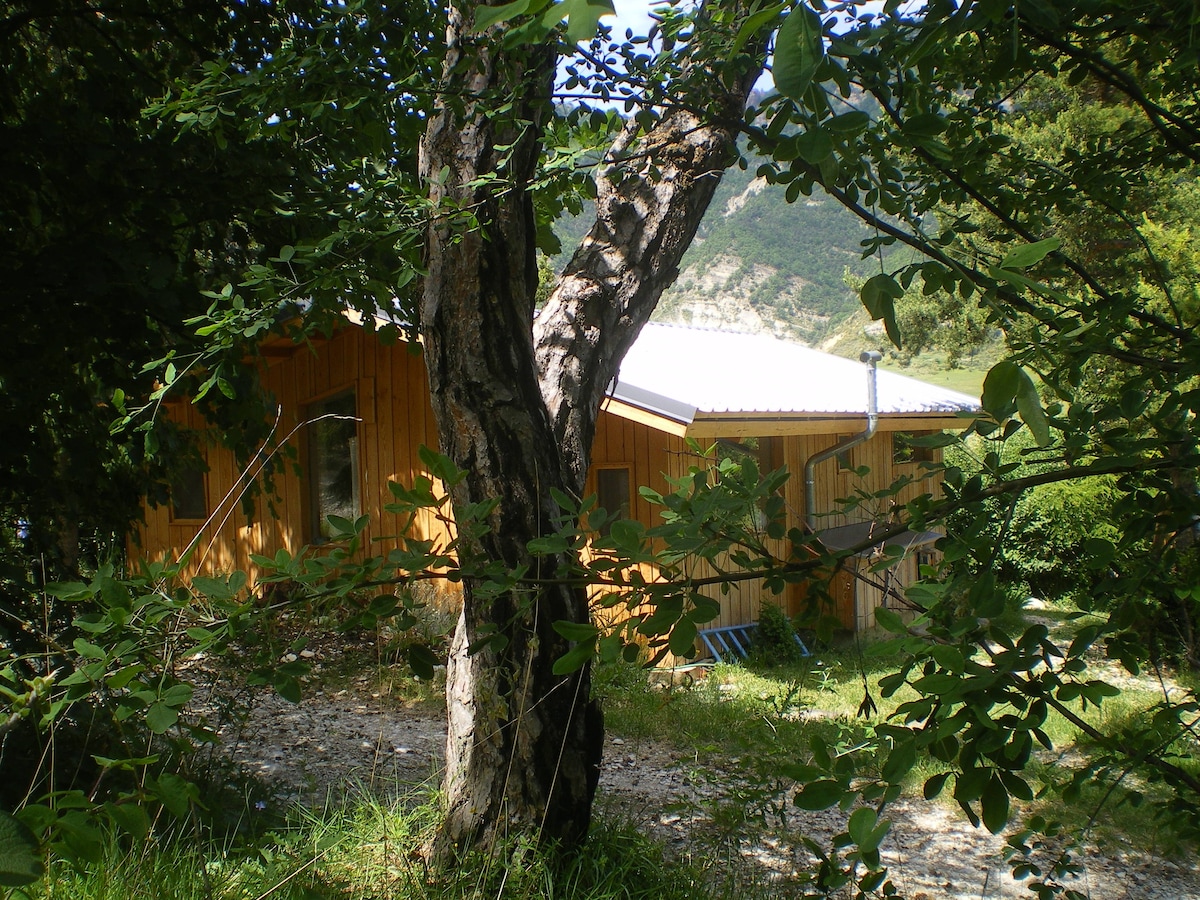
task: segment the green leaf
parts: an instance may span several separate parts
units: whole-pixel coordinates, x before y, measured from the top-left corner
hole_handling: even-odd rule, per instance
[[[139,840],[144,839],[149,832],[150,826],[149,817],[144,807],[138,803],[106,803],[104,808],[108,815],[119,828],[132,837]]]
[[[870,117],[866,112],[855,110],[835,116],[823,124],[831,133],[842,134],[854,134],[865,130],[870,124]]]
[[[923,794],[926,800],[931,800],[937,797],[941,792],[945,784],[951,773],[948,772],[935,775],[926,780],[923,789]]]
[[[594,640],[582,642],[554,662],[553,671],[554,675],[565,675],[580,669],[591,659],[595,652],[597,642]]]
[[[982,407],[999,421],[1007,418],[1015,410],[1034,436],[1039,446],[1047,446],[1051,441],[1049,422],[1043,407],[1034,381],[1024,369],[1011,360],[1004,360],[994,366],[985,378],[981,400]]]
[[[426,680],[431,680],[434,675],[434,670],[439,661],[431,649],[424,644],[414,643],[408,647],[407,655],[410,668],[416,677]]]
[[[881,606],[876,608],[875,612],[876,624],[887,631],[896,634],[903,634],[907,632],[907,628],[901,616],[893,610],[886,607]]]
[[[935,138],[946,130],[947,124],[944,118],[934,113],[923,113],[903,121],[902,128],[904,133],[918,142],[927,139]]]
[[[587,641],[598,637],[599,629],[591,623],[579,623],[566,620],[560,620],[551,624],[555,631],[563,637],[571,641]]]
[[[301,687],[298,679],[285,673],[278,672],[274,674],[271,682],[273,687],[280,696],[292,703],[298,703],[302,695]]]
[[[91,599],[94,595],[87,585],[81,582],[53,582],[43,585],[43,591],[48,595],[65,601],[72,602]]]
[[[532,7],[535,11],[542,8],[543,3],[532,0],[515,0],[513,2],[499,6],[485,6],[481,5],[476,7],[473,30],[478,33],[484,31],[493,25],[503,21],[506,21],[529,12]]]
[[[449,457],[430,449],[423,444],[418,447],[418,456],[430,474],[441,480],[446,488],[456,484],[464,478],[466,473],[459,469]]]
[[[668,645],[672,653],[678,657],[691,658],[695,651],[694,647],[698,632],[696,625],[692,620],[686,618],[679,621],[672,630],[668,640]]]
[[[917,752],[915,744],[911,740],[900,744],[892,749],[888,756],[887,760],[882,767],[881,774],[884,780],[891,784],[897,784],[913,768],[917,760]]]
[[[985,378],[981,398],[981,406],[999,421],[1008,417],[1013,409],[1020,384],[1020,367],[1010,360],[1003,360],[991,368]]]
[[[1073,304],[1074,300],[1068,295],[1036,280],[1027,277],[1014,270],[994,266],[989,268],[989,275],[998,280],[1002,280],[1021,288],[1029,289],[1067,305]],[[1090,325],[1074,329],[1073,334],[1082,334],[1094,327]]]
[[[813,782],[805,786],[798,792],[793,801],[795,806],[802,809],[814,811],[826,809],[837,804],[847,795],[848,791],[840,782],[828,779]]]
[[[982,819],[985,826],[992,834],[1000,834],[1007,824],[1009,816],[1009,793],[1003,782],[997,774],[993,773],[984,788],[980,800],[982,811]]]
[[[527,543],[527,549],[531,554],[541,556],[554,555],[567,552],[570,548],[570,541],[564,535],[554,534],[533,539]]]
[[[175,724],[178,720],[179,714],[175,708],[160,702],[151,706],[147,712],[145,718],[147,726],[154,734],[162,734]]]
[[[1051,238],[1020,246],[1008,252],[999,266],[1004,269],[1024,269],[1039,262],[1052,252],[1058,249],[1061,244],[1061,240],[1057,238]]]
[[[1035,384],[1030,376],[1022,369],[1018,368],[1018,384],[1016,396],[1018,415],[1030,430],[1039,446],[1044,447],[1051,443],[1051,436],[1048,419],[1044,410]]]
[[[861,300],[873,320],[883,319],[888,337],[898,349],[901,345],[899,331],[893,302],[903,296],[904,290],[891,275],[880,273],[867,280],[860,291]]]
[[[964,656],[958,649],[952,646],[939,644],[931,647],[929,652],[938,665],[954,673],[959,673],[963,671],[965,664]]]
[[[114,690],[120,690],[128,685],[131,680],[146,669],[145,665],[135,663],[123,667],[114,672],[106,678],[106,683],[109,689]]]
[[[795,146],[801,158],[810,163],[816,164],[833,155],[835,144],[832,136],[821,126],[815,125],[796,137]]]
[[[782,95],[798,101],[802,100],[824,58],[821,18],[811,9],[803,5],[797,5],[784,21],[777,34],[773,67],[773,72],[776,88]]]
[[[163,692],[160,700],[167,705],[176,708],[186,705],[192,698],[194,694],[194,688],[189,684],[182,683],[173,685]]]
[[[729,52],[726,58],[731,59],[739,53],[749,39],[763,29],[767,24],[772,23],[788,6],[783,3],[767,8],[751,15],[741,25]]]
[[[382,594],[373,598],[367,607],[367,611],[372,615],[379,617],[386,617],[392,615],[399,605],[399,599],[393,594]]]
[[[559,21],[565,17],[568,21],[566,35],[569,42],[573,44],[589,40],[597,33],[600,16],[616,14],[611,0],[562,0],[547,12],[547,16]]]
[[[37,881],[43,875],[43,867],[39,851],[39,843],[35,835],[27,826],[4,811],[0,810],[0,886],[17,887]]]
[[[149,784],[152,792],[169,812],[180,818],[186,816],[192,803],[198,799],[198,792],[196,786],[179,776],[172,773],[165,773]]]
[[[861,807],[853,812],[849,818],[847,825],[847,831],[861,851],[868,853],[877,850],[890,827],[888,822],[878,823],[877,814],[875,810],[869,807]]]
[[[853,812],[849,818],[847,825],[847,830],[851,838],[863,849],[872,849],[863,847],[864,842],[869,839],[871,831],[874,827],[877,817],[876,811],[869,807],[861,807]]]

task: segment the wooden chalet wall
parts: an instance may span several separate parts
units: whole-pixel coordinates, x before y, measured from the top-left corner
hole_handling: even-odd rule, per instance
[[[847,451],[849,467],[836,458],[821,462],[814,470],[816,530],[864,521],[890,522],[892,507],[905,504],[924,493],[937,491],[941,473],[930,473],[920,461],[897,463],[893,458],[893,435],[946,428],[948,421],[914,417],[882,417],[875,437]],[[835,601],[834,613],[846,629],[859,630],[875,627],[873,610],[880,605],[897,606],[895,599],[846,571],[835,576],[830,591]],[[862,419],[855,428],[853,420],[838,434],[795,435],[785,438],[785,463],[792,474],[786,488],[787,503],[798,524],[804,520],[804,465],[809,458],[861,429]],[[909,554],[888,573],[871,573],[868,559],[847,562],[870,580],[900,588],[917,580],[916,554]],[[905,476],[913,480],[894,497],[864,501],[847,515],[840,500],[884,490]],[[801,611],[804,595],[797,585],[788,594],[787,611],[793,615]],[[930,452],[928,463],[941,463],[941,449]],[[855,470],[866,467],[871,471],[860,477]]]
[[[257,498],[251,518],[242,511],[239,473],[230,454],[211,439],[203,449],[209,469],[203,480],[208,519],[179,519],[168,506],[146,509],[146,521],[130,549],[135,556],[175,558],[195,540],[198,544],[188,573],[216,576],[242,569],[255,577],[251,554],[273,556],[281,548],[293,553],[314,539],[307,483],[295,470],[307,467],[306,426],[312,405],[353,390],[356,403],[360,508],[372,518],[366,532],[370,554],[385,553],[401,544],[400,521],[382,508],[392,501],[388,481],[410,484],[423,472],[417,448],[438,446],[422,358],[403,343],[386,346],[363,328],[350,326],[310,347],[282,343],[264,348],[264,382],[281,407],[275,435],[291,455],[276,471],[270,496]],[[903,474],[916,479],[894,499],[901,504],[937,485],[918,463],[893,462],[891,433],[947,427],[947,418],[882,417],[875,438],[850,450],[849,469],[835,459],[824,462],[815,471],[817,529],[859,521],[888,521],[891,502],[871,501],[846,516],[838,512],[840,499],[885,488]],[[606,411],[599,417],[587,492],[597,492],[597,473],[616,468],[629,469],[628,506],[631,515],[649,528],[660,522],[660,511],[638,495],[640,485],[668,492],[667,477],[682,478],[690,466],[704,464],[679,435],[683,427],[654,428],[652,415],[637,421]],[[792,475],[784,489],[790,527],[803,527],[805,510],[803,472],[806,459],[863,428],[862,417],[789,422],[785,425],[758,424],[765,433],[755,434],[744,425],[727,437],[742,443],[755,436],[763,471],[786,465]],[[758,581],[711,593],[721,601],[722,613],[711,627],[757,622],[763,602],[779,604],[792,616],[805,604],[802,586],[790,586],[783,596],[770,595]],[[841,572],[832,585],[837,615],[847,629],[873,626],[873,609],[886,599],[878,590]],[[412,538],[446,540],[447,528],[430,514],[417,520]],[[191,404],[176,403],[170,412],[183,424],[203,433],[206,427]],[[901,586],[915,579],[916,561],[910,557],[893,569],[893,580]],[[692,571],[697,578],[716,574],[709,565],[697,561]],[[774,550],[782,559],[788,556],[786,541],[776,541]],[[455,592],[443,584],[445,604],[454,603]],[[705,433],[700,443],[711,443],[718,435]],[[852,470],[865,466],[871,471],[864,477]],[[864,571],[870,563],[863,559],[855,564]]]
[[[920,462],[894,462],[892,433],[941,429],[951,424],[946,418],[891,417],[882,420],[875,438],[848,451],[848,467],[835,458],[824,462],[814,470],[818,530],[856,522],[871,521],[888,522],[893,504],[902,505],[924,492],[937,490],[938,475],[930,474]],[[689,449],[684,439],[642,423],[607,414],[601,417],[593,450],[593,470],[586,490],[596,492],[596,470],[617,466],[630,466],[633,473],[631,516],[649,528],[660,522],[660,511],[636,494],[639,486],[648,485],[661,492],[669,488],[664,474],[678,480],[692,467],[705,461]],[[791,475],[784,489],[789,527],[803,527],[805,516],[804,466],[809,458],[864,428],[866,418],[847,418],[831,433],[829,421],[807,426],[813,433],[752,435],[740,434],[730,438],[744,444],[754,436],[763,472],[786,465]],[[846,570],[835,574],[829,588],[836,604],[832,612],[848,630],[874,627],[874,610],[878,605],[898,606],[895,598],[884,594],[884,588],[900,589],[917,578],[917,559],[913,553],[886,572],[870,573],[870,559],[847,561]],[[767,591],[760,580],[733,585],[725,595],[714,587],[710,594],[721,601],[721,616],[707,627],[719,627],[758,621],[762,603],[779,604],[790,617],[805,609],[804,586],[792,585],[780,596]],[[893,498],[865,502],[846,515],[840,501],[861,493],[872,494],[889,487],[904,476],[914,479]],[[691,573],[699,579],[717,574],[710,565],[697,561]],[[790,553],[786,541],[766,541],[781,559]],[[941,462],[940,450],[931,452],[928,462]],[[852,575],[852,568],[879,587]],[[790,423],[789,428],[798,431],[806,426]],[[861,476],[856,471],[864,466],[871,471]]]
[[[306,482],[296,472],[294,462],[303,470],[307,462],[305,426],[310,406],[353,390],[358,424],[358,489],[361,509],[372,516],[366,534],[372,554],[385,553],[399,544],[399,518],[381,510],[393,499],[388,487],[389,480],[411,485],[416,475],[425,474],[417,453],[421,445],[437,447],[436,427],[430,406],[423,360],[402,342],[387,346],[361,327],[346,327],[329,339],[313,341],[313,346],[280,344],[264,347],[264,382],[279,404],[280,414],[275,430],[284,462],[273,478],[271,496],[256,499],[254,516],[247,518],[241,506],[241,489],[232,454],[209,439],[204,449],[209,471],[204,479],[209,520],[176,519],[169,507],[147,508],[146,520],[131,550],[151,558],[176,557],[200,534],[190,574],[220,575],[239,569],[256,575],[250,554],[273,556],[281,548],[292,553],[315,540]],[[413,538],[444,539],[448,531],[432,515],[424,514],[416,521]],[[201,431],[206,427],[191,404],[179,403],[170,411],[184,424]]]

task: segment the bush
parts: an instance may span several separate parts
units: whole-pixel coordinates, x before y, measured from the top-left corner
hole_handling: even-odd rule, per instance
[[[1075,599],[1091,591],[1100,573],[1089,565],[1090,557],[1086,547],[1089,541],[1100,539],[1116,544],[1121,538],[1113,508],[1119,494],[1115,477],[1105,477],[1041,485],[1030,490],[1017,502],[1004,550],[1005,574],[1009,579],[1024,582],[1035,595],[1046,598],[1069,597]]]
[[[792,623],[780,607],[773,604],[765,604],[761,607],[758,628],[749,656],[752,663],[765,666],[774,666],[794,664],[802,660],[804,656],[803,650],[796,642],[796,631]]]

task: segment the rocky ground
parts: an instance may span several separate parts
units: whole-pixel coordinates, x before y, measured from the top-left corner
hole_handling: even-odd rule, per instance
[[[437,782],[444,754],[445,725],[442,714],[430,704],[407,704],[371,691],[371,682],[364,676],[338,689],[314,690],[295,706],[275,695],[260,695],[245,726],[223,731],[224,748],[233,760],[275,785],[279,802],[338,803],[362,792],[404,793]],[[820,844],[844,827],[844,813],[806,813],[781,802],[784,818],[767,828],[751,828],[752,838],[730,839],[718,811],[740,784],[738,760],[704,764],[667,745],[608,736],[599,799],[600,807],[637,824],[659,839],[674,856],[700,855],[723,840],[747,869],[758,869],[763,877],[785,882],[813,858],[791,836],[806,832]],[[1013,881],[1000,855],[1002,842],[982,829],[974,829],[953,810],[937,804],[907,800],[890,811],[894,824],[884,846],[884,857],[903,896],[916,900],[1032,897],[1020,883]],[[1200,900],[1200,868],[1195,861],[1166,860],[1138,854],[1093,851],[1083,855],[1084,874],[1070,886],[1097,900]]]

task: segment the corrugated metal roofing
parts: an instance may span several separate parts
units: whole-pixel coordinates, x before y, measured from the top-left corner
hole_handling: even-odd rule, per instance
[[[657,396],[659,406],[694,407],[699,413],[867,413],[867,368],[865,364],[771,337],[651,323],[646,325],[622,363],[613,397],[646,409],[646,395]],[[949,413],[980,408],[976,398],[880,369],[876,380],[879,413]]]

